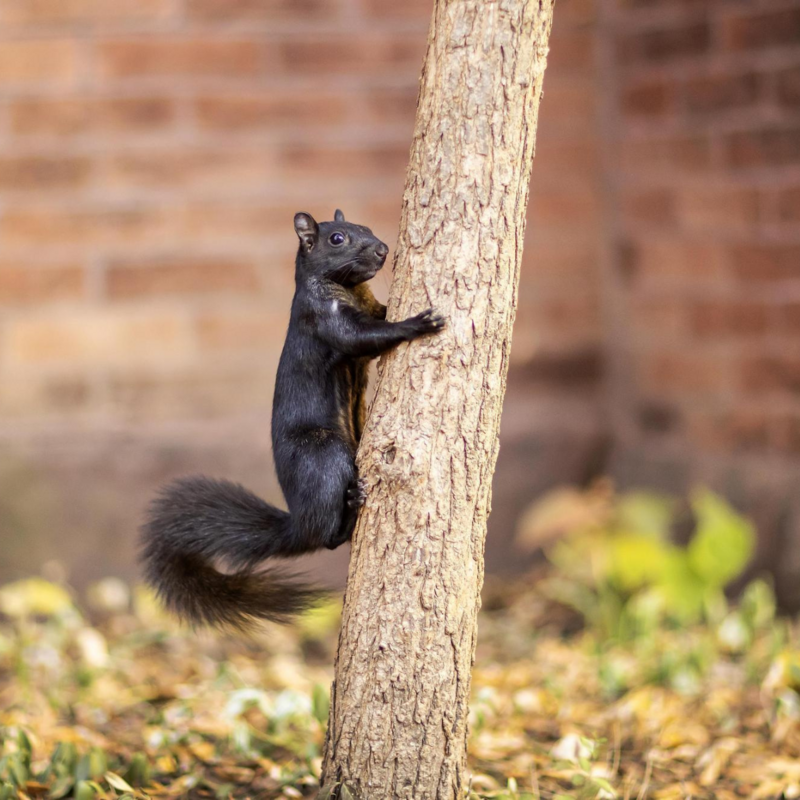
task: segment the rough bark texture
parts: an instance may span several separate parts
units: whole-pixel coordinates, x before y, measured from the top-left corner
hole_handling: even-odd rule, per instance
[[[552,14],[552,0],[436,0],[424,65],[388,317],[397,320],[432,305],[449,319],[445,333],[398,349],[381,362],[375,397],[359,454],[360,469],[368,484],[368,498],[355,532],[334,685],[323,778],[324,788],[343,780],[366,800],[461,797],[464,785],[468,702],[483,570],[483,553],[523,242],[529,179]]]

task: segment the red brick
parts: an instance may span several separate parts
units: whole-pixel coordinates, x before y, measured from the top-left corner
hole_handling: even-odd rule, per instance
[[[0,156],[0,191],[19,190],[75,189],[86,184],[90,177],[92,165],[88,158],[44,155],[37,156]]]
[[[597,38],[594,31],[588,28],[578,28],[558,32],[558,38],[552,42],[553,46],[548,53],[548,67],[553,75],[573,77],[577,75],[585,75],[594,69]]]
[[[43,99],[25,99],[13,101],[9,104],[9,112],[10,128],[13,133],[27,136],[32,135],[45,134],[61,136],[70,136],[83,133],[90,129],[92,117],[90,101],[79,99],[65,99],[60,97]]]
[[[800,280],[800,245],[771,244],[767,243],[737,244],[731,248],[731,258],[734,274],[741,280],[749,283]]]
[[[259,282],[256,266],[251,262],[233,259],[220,258],[216,259],[175,259],[140,262],[119,262],[110,264],[106,272],[107,293],[110,299],[117,300],[165,295],[232,292],[239,293],[251,293],[259,290]]]
[[[182,234],[193,240],[240,240],[250,238],[262,239],[282,233],[292,232],[292,212],[282,206],[254,200],[235,201],[231,200],[211,201],[205,202],[193,202],[178,211],[175,216]]]
[[[796,45],[800,38],[800,8],[787,8],[786,9],[746,15],[740,14],[732,15],[722,22],[722,39],[727,47],[734,50],[762,49],[784,45]]]
[[[262,413],[272,394],[275,364],[263,359],[255,370],[252,365],[231,369],[211,371],[206,367],[200,368],[183,367],[170,371],[168,378],[161,369],[129,369],[110,375],[107,388],[111,411],[127,420],[151,421],[155,419],[179,420],[220,417],[238,411],[256,411]]]
[[[550,130],[568,132],[573,135],[577,132],[583,135],[596,136],[597,129],[598,93],[593,78],[586,76],[571,76],[560,80],[560,74],[548,75],[548,87],[542,98],[542,114],[539,119],[539,133],[546,137]],[[418,88],[414,85],[415,95]]]
[[[624,9],[633,8],[645,8],[658,9],[668,7],[672,9],[683,8],[693,8],[697,7],[697,0],[617,0],[617,5]]]
[[[300,126],[305,130],[321,128],[346,121],[353,102],[353,98],[345,94],[333,94],[328,92],[311,102],[303,91],[274,91],[269,94],[249,95],[205,95],[196,99],[194,103],[194,112],[199,125],[206,130],[225,131],[266,130],[285,127]]]
[[[716,451],[722,448],[730,446],[724,437],[721,424],[717,414],[709,414],[702,406],[698,407],[699,404],[694,404],[684,410],[686,437],[698,451],[703,452]]]
[[[554,35],[554,40],[557,45],[563,30],[589,26],[597,20],[597,0],[565,0],[561,4],[560,13]],[[387,3],[390,0],[382,0]]]
[[[764,450],[770,445],[769,419],[762,409],[742,406],[722,411],[705,412],[701,410],[693,411],[690,418],[690,425],[693,441],[716,450],[727,451],[757,451]]]
[[[282,40],[274,46],[283,69],[293,74],[312,75],[373,74],[407,74],[411,71],[416,74],[421,66],[425,47],[425,40],[422,36],[395,33],[391,35],[377,33],[360,39],[356,47],[348,37],[317,36],[309,34],[301,38]]]
[[[17,376],[12,372],[4,382],[0,382],[0,413],[5,417],[27,417],[57,413],[67,413],[85,410],[90,405],[92,397],[92,383],[88,376],[75,373],[71,367],[68,374],[31,374],[28,370]]]
[[[160,208],[116,207],[104,205],[88,208],[74,208],[70,206],[26,205],[16,205],[5,210],[0,217],[0,238],[7,245],[28,246],[34,241],[39,248],[62,248],[67,247],[118,244],[129,248],[138,244],[151,246],[174,240],[175,234],[169,225],[169,214]]]
[[[770,442],[776,450],[784,454],[795,457],[800,456],[800,412],[793,413],[783,413],[776,415],[770,426]]]
[[[794,186],[781,189],[776,192],[778,216],[781,221],[791,223],[796,223],[800,222],[800,186]]]
[[[674,238],[643,237],[631,242],[628,269],[636,279],[641,279],[702,280],[720,277],[723,271],[725,252],[723,246],[713,242]]]
[[[727,384],[727,375],[724,365],[714,357],[683,352],[677,353],[656,351],[641,354],[639,358],[642,388],[645,393],[654,396],[667,395],[672,396],[704,394],[713,394],[724,390]]]
[[[426,23],[430,21],[433,10],[433,0],[409,0],[399,3],[394,0],[362,0],[366,14],[383,19],[395,17],[414,18]]]
[[[685,300],[679,296],[673,296],[663,291],[652,294],[637,293],[630,301],[630,319],[632,331],[637,342],[645,339],[655,342],[667,343],[681,340],[684,336],[686,328]]]
[[[800,301],[791,301],[779,306],[775,309],[776,327],[779,333],[783,333],[790,336],[800,335]]]
[[[57,25],[95,23],[109,20],[122,21],[160,20],[170,16],[173,8],[173,0],[4,0],[0,10],[0,22],[4,25],[43,27]]]
[[[784,128],[771,127],[748,131],[736,132],[725,137],[725,150],[728,163],[735,167],[752,167],[775,166],[800,162],[800,126]]]
[[[248,244],[277,253],[286,249],[277,247],[276,240],[296,250],[296,239],[292,226],[292,215],[298,208],[258,201],[225,199],[177,205],[169,201],[155,204],[137,203],[116,206],[101,204],[78,208],[62,205],[17,205],[4,211],[0,218],[0,240],[8,247],[29,247],[33,241],[37,247],[50,252],[71,248],[83,252],[99,247],[105,253],[122,253],[191,245],[198,243],[213,245],[225,244],[239,247]]]
[[[403,123],[413,127],[417,103],[418,87],[416,82],[405,86],[398,86],[374,88],[367,88],[364,93],[364,99],[367,109],[368,118],[371,122],[382,123]]]
[[[520,304],[519,315],[524,321],[529,313],[539,328],[537,341],[540,348],[550,353],[561,352],[597,342],[601,338],[602,327],[600,315],[600,303],[597,294],[590,289],[582,292],[574,291],[569,295],[561,296],[543,296],[530,306]]]
[[[755,190],[724,185],[701,184],[679,188],[676,193],[677,218],[682,227],[688,230],[740,229],[747,226],[752,226],[757,222],[759,213],[758,195]]]
[[[726,416],[723,422],[723,430],[727,439],[726,444],[731,445],[738,449],[757,450],[765,448],[769,441],[767,418],[762,409],[742,407],[731,410]]]
[[[754,104],[758,98],[760,89],[760,82],[758,76],[752,72],[738,75],[727,75],[705,76],[688,80],[683,89],[687,105],[690,111],[700,113],[717,113],[724,110],[741,108]]]
[[[0,305],[30,305],[56,301],[81,299],[84,289],[84,270],[79,264],[35,265],[5,261],[0,263]]]
[[[160,131],[169,126],[175,121],[177,111],[175,101],[161,97],[137,97],[135,98],[116,98],[104,100],[98,103],[99,126],[104,130],[141,132]]]
[[[173,188],[183,190],[201,187],[219,189],[227,186],[234,187],[240,191],[246,187],[262,189],[274,178],[273,154],[266,148],[252,149],[233,148],[221,141],[218,146],[211,148],[168,148],[138,149],[110,155],[103,167],[103,177],[108,185],[126,188]]]
[[[645,189],[630,189],[622,188],[620,192],[620,207],[623,218],[627,220],[662,225],[674,225],[676,216],[675,211],[675,192],[672,188],[656,187]]]
[[[588,236],[599,226],[601,211],[598,194],[592,185],[577,185],[570,186],[565,185],[531,193],[528,212],[529,225],[535,232],[541,228],[545,234],[552,233],[559,235],[559,230],[575,231],[575,221],[580,219],[582,228]]]
[[[2,342],[3,354],[8,364],[38,365],[55,364],[119,365],[123,359],[130,362],[146,361],[160,363],[177,358],[185,358],[192,353],[192,341],[187,323],[173,312],[137,312],[130,314],[83,307],[79,313],[20,318],[9,321],[6,326],[6,334]]]
[[[132,97],[96,99],[59,97],[53,98],[22,99],[11,103],[9,110],[11,131],[19,135],[75,136],[96,132],[137,133],[161,131],[173,124],[176,116],[175,101],[161,97]]]
[[[753,301],[741,300],[697,300],[689,304],[688,311],[691,330],[695,337],[702,339],[716,339],[761,336],[767,331],[768,311],[765,305]]]
[[[297,244],[293,228],[293,215],[299,208],[253,200],[236,201],[232,200],[206,202],[194,201],[174,214],[174,235],[189,241],[216,243],[228,243],[257,242],[260,250],[271,254],[277,240],[287,243],[295,251]]]
[[[622,169],[635,174],[651,172],[665,172],[673,173],[677,170],[693,172],[708,169],[711,165],[711,149],[709,140],[703,136],[683,135],[665,137],[648,138],[628,136],[623,138],[619,147],[620,161]]]
[[[546,174],[558,176],[557,182],[561,183],[565,174],[581,175],[584,180],[590,180],[599,173],[601,166],[601,157],[600,144],[595,136],[586,136],[574,139],[563,136],[545,137],[537,138],[536,155],[538,164],[542,165],[542,171],[546,170]],[[537,179],[541,179],[541,172],[535,172]]]
[[[782,71],[777,75],[777,89],[779,98],[782,104],[794,108],[800,106],[800,67],[794,67],[789,69]]]
[[[674,109],[675,97],[674,86],[663,80],[659,79],[640,82],[626,87],[622,93],[622,108],[624,112],[632,115],[649,117],[662,115]]]
[[[266,313],[264,309],[246,312],[239,311],[228,313],[216,312],[201,314],[196,321],[198,342],[203,346],[213,350],[231,350],[244,351],[254,349],[261,350],[270,345],[274,347],[279,339],[277,332],[282,325],[288,324],[288,309],[284,309],[282,314]]]
[[[708,23],[700,22],[673,28],[661,28],[634,32],[620,38],[618,42],[618,56],[623,64],[636,64],[644,62],[665,62],[704,54],[708,51],[711,38]]]
[[[284,18],[311,19],[319,19],[328,20],[341,13],[342,0],[186,0],[186,13],[189,18],[205,22],[211,22],[223,24],[240,21],[271,21]]]
[[[368,147],[351,148],[328,146],[287,145],[280,148],[277,153],[279,164],[288,178],[325,175],[326,180],[345,180],[395,176],[400,179],[404,174],[408,159],[408,142],[403,142],[396,145],[376,145]]]
[[[603,376],[605,367],[603,354],[599,347],[580,345],[572,347],[559,347],[553,351],[537,349],[524,361],[512,355],[513,374],[510,378],[515,381],[524,381],[527,387],[554,392],[557,396],[565,391],[582,392],[591,391],[597,388]]]
[[[61,87],[68,86],[76,82],[81,68],[81,53],[77,42],[53,40],[28,41],[8,41],[0,42],[0,85],[27,84],[40,84]]]
[[[101,75],[111,79],[182,77],[251,78],[264,72],[266,49],[262,43],[248,39],[235,39],[194,38],[189,39],[169,38],[105,40],[97,43],[98,69]]]
[[[765,392],[786,392],[793,394],[800,392],[800,356],[791,354],[771,355],[763,353],[756,356],[748,357],[743,360],[741,367],[741,385],[747,391],[760,393]]]
[[[47,407],[59,412],[81,410],[90,403],[93,389],[91,379],[81,375],[64,375],[60,376],[43,376],[36,381],[40,384],[43,402]]]
[[[520,285],[521,298],[526,292],[530,292],[535,296],[540,290],[539,280],[545,281],[549,284],[560,282],[573,287],[575,282],[590,283],[597,281],[597,250],[596,243],[590,240],[585,242],[576,241],[574,237],[564,237],[563,234],[555,237],[539,236],[539,229],[535,223],[530,223],[526,232],[526,246],[523,252],[523,272],[525,276]]]

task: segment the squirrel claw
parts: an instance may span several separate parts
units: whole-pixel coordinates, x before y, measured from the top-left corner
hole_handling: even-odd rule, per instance
[[[420,334],[440,332],[446,325],[446,320],[432,308],[428,308],[419,314],[409,320]]]
[[[347,504],[349,508],[359,508],[364,505],[366,498],[366,481],[362,478],[358,478],[355,482],[350,485],[347,490]]]

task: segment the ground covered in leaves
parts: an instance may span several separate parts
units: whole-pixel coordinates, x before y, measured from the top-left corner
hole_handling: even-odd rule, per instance
[[[149,596],[111,579],[80,598],[56,585],[32,578],[0,589],[0,799],[34,797],[144,797],[295,798],[316,796],[338,618],[338,602],[311,613],[292,628],[269,627],[251,641],[182,631],[160,614]],[[548,581],[534,575],[514,586],[487,587],[474,677],[470,744],[471,798],[800,798],[800,643],[796,625],[776,617],[767,586],[757,583],[738,610],[727,610],[715,624],[663,625],[624,640],[608,640],[541,591]]]

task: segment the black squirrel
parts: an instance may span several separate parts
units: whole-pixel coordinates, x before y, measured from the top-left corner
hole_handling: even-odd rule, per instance
[[[365,398],[369,360],[399,344],[443,329],[445,320],[431,309],[399,322],[386,322],[386,307],[376,300],[366,283],[383,267],[389,248],[366,227],[347,222],[338,208],[333,221],[317,223],[309,213],[296,213],[293,224],[299,241],[295,273],[296,286],[288,329],[277,372],[272,415],[272,441],[276,472],[289,512],[270,505],[238,484],[199,476],[180,479],[164,488],[153,502],[141,532],[141,556],[145,577],[168,609],[190,623],[245,628],[260,619],[283,622],[313,603],[320,593],[279,570],[256,569],[264,559],[292,557],[325,547],[333,550],[351,538],[365,494],[354,460],[365,422]],[[223,561],[231,572],[217,570],[217,561]]]

